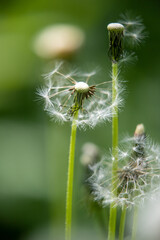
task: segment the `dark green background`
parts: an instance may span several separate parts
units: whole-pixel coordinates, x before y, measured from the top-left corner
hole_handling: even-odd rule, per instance
[[[122,69],[121,79],[127,80],[126,87],[125,104],[120,114],[120,137],[126,133],[133,134],[135,127],[138,123],[144,123],[147,131],[155,141],[160,142],[160,55],[160,34],[159,21],[160,6],[159,1],[137,0],[133,1],[117,0],[51,0],[32,0],[25,1],[15,0],[1,1],[0,16],[0,137],[0,239],[9,240],[19,239],[27,240],[46,239],[63,240],[65,209],[65,191],[66,187],[68,154],[70,131],[70,124],[59,125],[52,122],[43,110],[42,104],[36,101],[36,90],[42,83],[42,74],[50,63],[37,57],[32,50],[32,42],[37,33],[46,26],[56,23],[69,23],[78,25],[83,29],[86,35],[86,41],[82,49],[72,60],[73,65],[83,69],[87,66],[100,67],[102,82],[109,78],[110,66],[107,55],[108,43],[106,27],[109,22],[113,22],[119,19],[120,14],[130,10],[135,16],[140,15],[144,21],[148,35],[141,47],[135,50],[139,60],[134,64]],[[84,170],[79,161],[80,152],[84,142],[89,141],[96,143],[105,153],[111,145],[111,124],[107,123],[93,130],[78,131],[77,135],[74,192],[74,209],[73,219],[74,239],[106,239],[98,224],[97,218],[86,206],[85,196],[82,182]],[[53,232],[49,238],[49,228],[50,224]],[[107,210],[105,210],[106,216],[106,225],[108,220]]]

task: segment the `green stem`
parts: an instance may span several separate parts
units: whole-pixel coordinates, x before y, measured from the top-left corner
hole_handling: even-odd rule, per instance
[[[66,212],[65,229],[65,240],[70,240],[71,238],[71,231],[72,213],[72,201],[73,185],[74,167],[74,158],[75,152],[76,134],[77,126],[76,121],[78,117],[78,111],[76,111],[76,112],[73,119],[71,132],[70,143],[69,161],[68,166],[68,172],[67,187],[66,204]]]
[[[138,212],[138,208],[139,207],[135,206],[134,211],[133,221],[132,232],[132,238],[130,239],[135,240],[136,240],[137,226]]]
[[[126,212],[126,207],[124,206],[121,213],[120,225],[119,232],[119,240],[123,240],[124,238],[124,232],[125,226]]]
[[[112,192],[115,197],[117,196],[117,182],[115,179],[117,178],[118,160],[118,105],[116,104],[113,109],[112,128],[112,154],[113,158],[112,171]],[[109,240],[114,240],[115,238],[116,220],[117,210],[113,201],[110,206],[109,228],[108,239]],[[112,63],[112,103],[115,103],[116,97],[117,99],[118,77],[118,67],[117,63]]]

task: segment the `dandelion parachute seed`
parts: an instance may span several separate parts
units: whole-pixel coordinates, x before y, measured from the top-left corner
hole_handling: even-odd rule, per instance
[[[123,14],[121,17],[120,23],[123,24],[124,28],[124,39],[126,39],[128,43],[132,44],[133,45],[138,45],[145,39],[147,34],[146,34],[144,25],[143,24],[142,19],[139,17],[135,17],[137,18],[133,19],[128,15],[130,14]]]

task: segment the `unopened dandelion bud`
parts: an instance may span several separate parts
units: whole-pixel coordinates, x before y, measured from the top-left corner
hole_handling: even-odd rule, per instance
[[[136,129],[134,135],[135,136],[141,136],[145,134],[145,129],[143,124],[138,124],[136,127]]]
[[[124,26],[122,24],[118,23],[110,23],[107,27],[107,28],[109,32],[109,54],[113,62],[118,62],[121,58],[123,55],[123,38]]]
[[[138,157],[144,159],[145,155],[145,152],[144,147],[146,138],[145,129],[143,124],[138,124],[136,127],[135,134],[134,132],[135,143],[135,147],[134,154],[138,159]]]
[[[143,124],[138,124],[136,127],[135,134],[134,132],[134,137],[137,142],[139,142],[140,145],[143,145],[146,138],[146,136],[145,129]]]

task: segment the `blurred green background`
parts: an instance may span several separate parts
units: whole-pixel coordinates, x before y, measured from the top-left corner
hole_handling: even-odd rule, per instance
[[[160,31],[159,24],[160,2],[155,0],[150,1],[142,0],[129,1],[125,0],[52,0],[32,0],[25,1],[15,0],[1,1],[0,16],[0,135],[0,239],[7,240],[17,239],[26,240],[46,239],[63,240],[64,232],[65,202],[65,191],[66,187],[68,154],[70,131],[70,124],[59,125],[50,121],[49,117],[44,113],[42,104],[36,101],[36,90],[42,83],[42,75],[50,62],[39,58],[32,50],[32,44],[37,33],[47,26],[57,23],[67,23],[77,25],[85,32],[86,40],[82,49],[69,61],[75,66],[85,69],[85,65],[92,67],[100,67],[102,82],[109,78],[110,66],[107,53],[108,49],[108,43],[106,27],[109,22],[117,21],[121,13],[130,10],[136,15],[140,15],[143,19],[147,30],[148,36],[140,48],[135,49],[139,60],[134,64],[123,69],[122,79],[127,80],[127,90],[125,96],[125,105],[120,114],[120,136],[126,133],[133,134],[135,127],[138,123],[144,123],[148,133],[155,141],[160,142],[160,56]],[[95,214],[90,212],[85,199],[83,185],[83,174],[84,170],[80,163],[79,158],[83,143],[87,141],[94,142],[105,152],[111,145],[111,124],[107,123],[98,127],[94,130],[78,131],[77,135],[74,192],[73,222],[73,239],[106,239],[105,234],[101,229]],[[107,225],[108,210],[103,211],[105,221]]]

